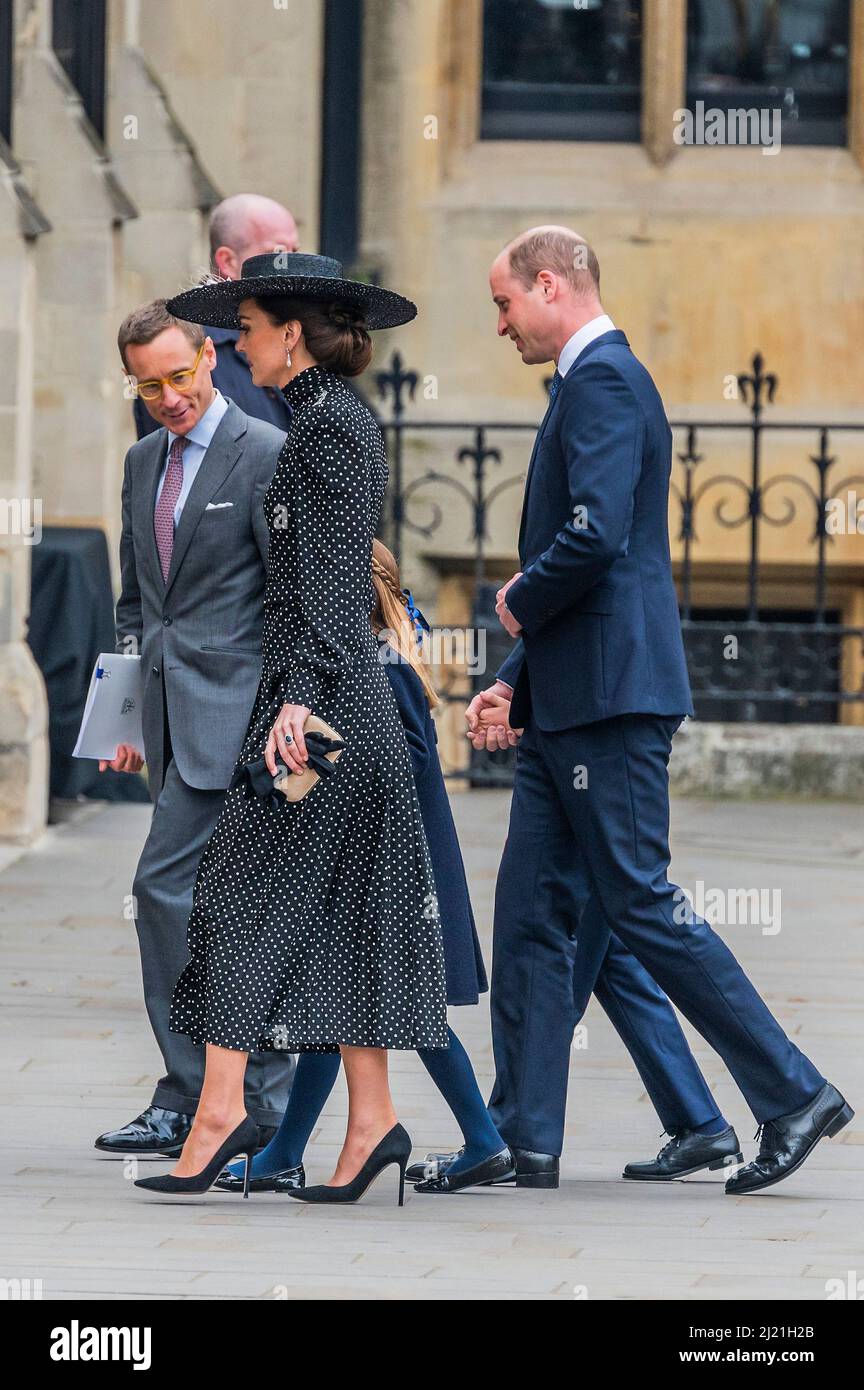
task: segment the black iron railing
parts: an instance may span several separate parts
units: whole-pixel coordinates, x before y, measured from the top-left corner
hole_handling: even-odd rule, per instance
[[[775,400],[778,382],[757,352],[748,371],[737,376],[738,396],[748,410],[745,418],[672,421],[675,449],[671,496],[678,509],[678,577],[682,624],[698,718],[836,722],[843,705],[864,701],[864,627],[843,624],[841,610],[829,593],[829,556],[836,537],[832,531],[829,503],[844,504],[858,486],[864,498],[864,474],[838,462],[836,441],[857,434],[864,444],[864,425],[766,421],[765,408]],[[458,500],[467,513],[469,546],[475,584],[474,622],[487,625],[489,642],[500,644],[486,576],[490,510],[504,493],[523,484],[525,470],[501,477],[501,443],[515,434],[525,437],[525,464],[537,423],[407,419],[407,402],[414,400],[419,378],[395,352],[387,370],[377,374],[378,392],[391,411],[382,423],[392,464],[383,533],[394,552],[401,556],[406,532],[431,540],[444,522],[448,499]],[[722,556],[737,577],[735,606],[700,608],[695,592],[705,551],[698,529],[710,511],[715,536],[745,529],[746,541],[738,557]],[[776,562],[763,560],[765,530],[800,525],[803,506],[807,537],[795,536],[795,557],[783,567],[787,576],[794,569],[794,609],[776,603]],[[454,454],[461,476],[432,467],[407,467],[406,443],[437,435],[459,438]],[[800,472],[766,470],[765,437],[782,433],[799,438],[807,451]],[[710,442],[720,432],[742,436],[740,472],[710,471]],[[443,698],[460,702],[470,697],[472,684],[484,685],[499,662],[489,661],[486,676],[476,682],[451,677]],[[864,499],[852,561],[864,581]],[[775,589],[763,600],[765,581],[771,578]]]

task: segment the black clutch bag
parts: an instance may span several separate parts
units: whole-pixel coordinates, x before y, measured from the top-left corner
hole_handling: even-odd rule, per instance
[[[231,780],[229,791],[240,785],[245,794],[259,796],[274,810],[286,800],[293,802],[302,800],[322,777],[326,779],[335,774],[337,761],[347,746],[340,734],[311,712],[307,717],[303,729],[309,760],[305,771],[299,774],[290,772],[282,762],[277,763],[277,773],[275,778],[270,772],[263,757],[237,768]]]

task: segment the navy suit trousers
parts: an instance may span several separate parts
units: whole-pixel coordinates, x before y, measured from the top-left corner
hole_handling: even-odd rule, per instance
[[[539,731],[531,718],[518,745],[510,824],[496,890],[491,1003],[496,1079],[489,1110],[509,1144],[546,1153],[561,1152],[569,1058],[573,1031],[592,987],[624,1040],[667,1131],[703,1123],[718,1113],[669,1003],[669,998],[723,1059],[760,1123],[798,1109],[819,1091],[825,1079],[787,1037],[721,938],[691,910],[669,878],[668,758],[680,718],[635,713],[551,733]]]

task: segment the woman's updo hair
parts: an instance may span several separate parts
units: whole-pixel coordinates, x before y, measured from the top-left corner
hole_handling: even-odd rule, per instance
[[[336,373],[351,377],[361,374],[368,366],[372,356],[372,341],[366,326],[364,313],[361,308],[344,301],[333,301],[283,296],[263,296],[255,300],[275,325],[297,320],[301,323],[306,349],[318,364]]]

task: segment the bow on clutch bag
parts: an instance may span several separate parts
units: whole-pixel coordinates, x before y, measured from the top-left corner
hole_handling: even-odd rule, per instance
[[[321,777],[328,778],[335,774],[335,765],[347,745],[338,733],[318,717],[310,713],[307,717],[303,729],[309,759],[304,773],[291,773],[283,763],[277,763],[278,772],[274,778],[270,772],[263,757],[237,768],[231,780],[229,790],[241,785],[245,796],[258,796],[272,809],[278,809],[285,799],[294,802],[303,798]]]

